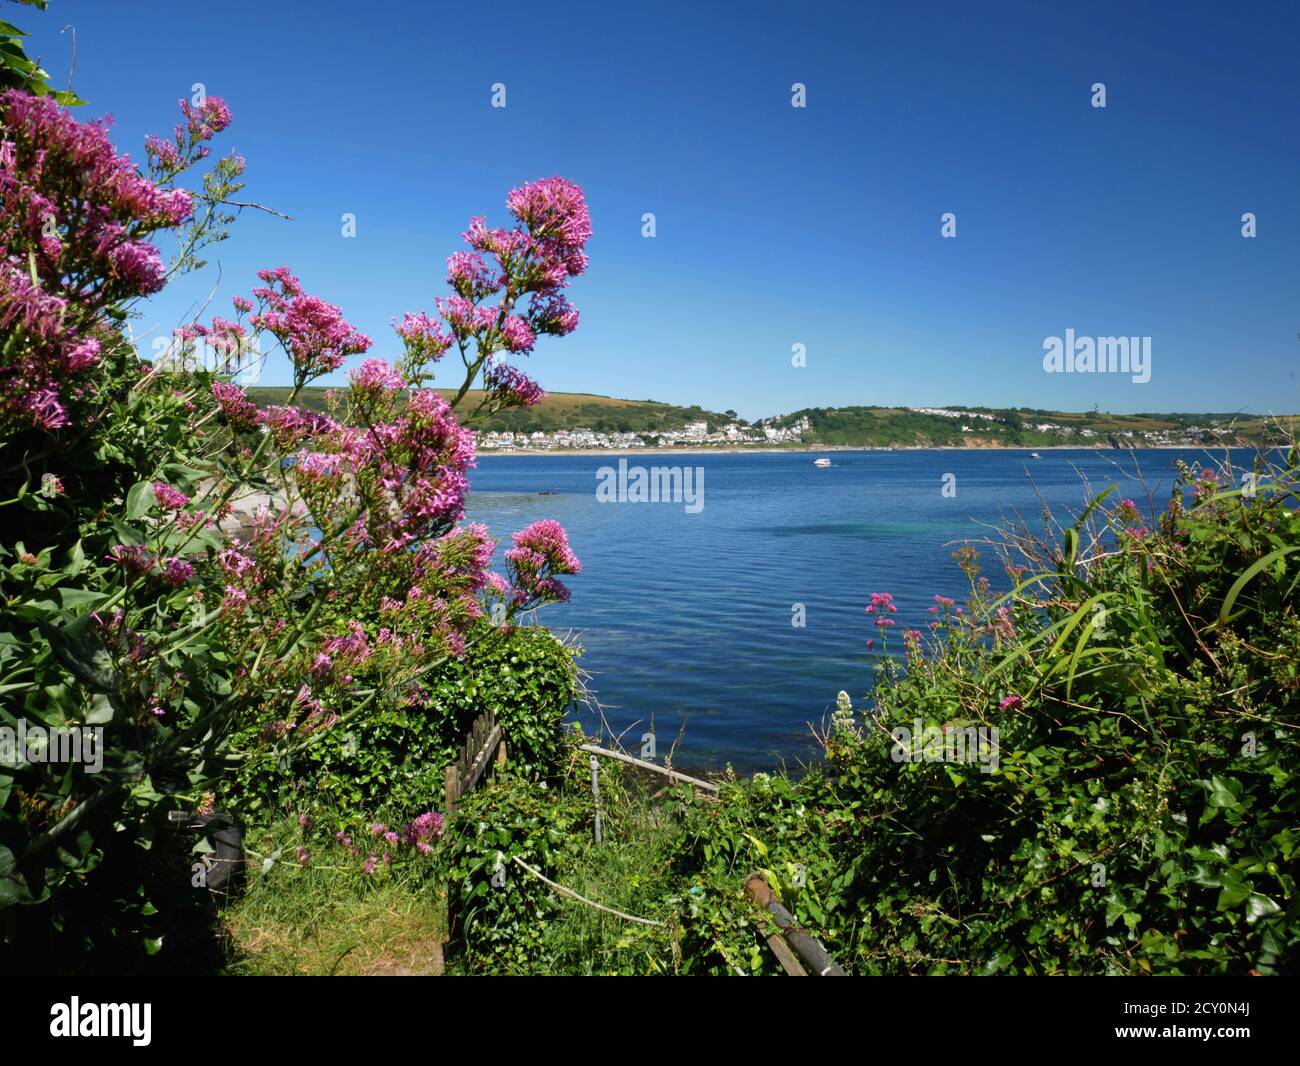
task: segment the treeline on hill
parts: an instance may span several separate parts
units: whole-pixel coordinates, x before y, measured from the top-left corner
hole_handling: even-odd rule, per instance
[[[690,422],[707,422],[711,431],[736,420],[734,413],[711,412],[697,405],[679,406],[650,400],[634,401],[584,394],[550,393],[535,407],[506,409],[473,422],[476,431],[551,432],[581,428],[601,432],[635,433],[648,436],[680,430]],[[262,407],[284,403],[289,390],[282,387],[252,387],[246,391],[253,402]],[[322,412],[327,409],[327,388],[304,388],[296,403],[305,409]],[[479,396],[475,391],[467,395],[466,412],[472,412]]]
[[[1124,433],[1170,432],[1185,434],[1192,426],[1201,428],[1195,443],[1210,445],[1225,444],[1225,439],[1209,430],[1212,425],[1232,433],[1234,443],[1248,445],[1278,442],[1278,430],[1266,420],[1225,415],[1072,413],[1023,408],[1001,409],[956,406],[952,409],[970,413],[967,417],[952,417],[903,408],[852,406],[836,408],[807,408],[779,418],[778,425],[791,426],[806,416],[812,428],[811,439],[827,445],[886,447],[928,446],[945,447],[992,444],[1004,446],[1042,447],[1072,443],[1082,446],[1119,445]],[[1053,429],[1040,430],[1036,426],[1045,424],[1076,430],[1091,430],[1094,437],[1062,436]]]

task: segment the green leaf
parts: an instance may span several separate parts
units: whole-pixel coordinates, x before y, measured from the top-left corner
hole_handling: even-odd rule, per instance
[[[156,503],[152,481],[142,481],[137,483],[129,490],[126,501],[126,516],[128,520],[135,520],[148,512]]]

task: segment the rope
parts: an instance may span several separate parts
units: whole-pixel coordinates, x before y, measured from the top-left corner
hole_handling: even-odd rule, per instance
[[[635,923],[663,928],[667,928],[665,923],[645,918],[638,917],[621,912],[590,900],[571,890],[549,879],[516,856],[512,856],[513,861],[529,873],[560,893],[603,912],[610,914]]]

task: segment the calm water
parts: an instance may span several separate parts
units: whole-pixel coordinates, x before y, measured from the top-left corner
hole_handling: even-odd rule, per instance
[[[1207,461],[1202,451],[1140,451],[1136,455],[1145,490],[1125,452],[1045,451],[1034,461],[1027,451],[833,452],[831,469],[814,468],[812,453],[629,456],[630,465],[690,465],[704,470],[704,507],[688,514],[683,503],[600,503],[595,496],[600,466],[617,466],[617,456],[482,456],[473,475],[468,515],[487,524],[499,539],[539,518],[552,517],[564,524],[584,570],[571,580],[572,602],[543,609],[538,618],[557,632],[572,631],[586,650],[581,662],[609,721],[631,747],[652,720],[661,750],[686,726],[676,759],[681,766],[707,767],[732,762],[738,770],[754,770],[806,758],[813,750],[807,727],[829,713],[841,688],[857,698],[869,690],[873,672],[865,641],[876,634],[863,610],[873,590],[894,593],[898,627],[926,628],[935,593],[962,599],[966,582],[950,556],[960,541],[984,537],[987,525],[1016,512],[1036,522],[1045,500],[1062,517],[1086,499],[1085,476],[1097,491],[1118,481],[1113,500],[1131,496],[1146,510],[1148,489],[1159,506],[1168,497],[1175,459]],[[997,587],[1007,585],[999,566],[987,552],[985,571]],[[805,605],[806,626],[792,626],[793,604]],[[955,475],[956,496],[941,495],[944,475]],[[592,731],[598,719],[583,711],[583,726]]]

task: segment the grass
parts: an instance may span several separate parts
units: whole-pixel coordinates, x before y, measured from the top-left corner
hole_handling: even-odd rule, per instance
[[[355,869],[326,865],[338,857],[323,854],[311,866],[299,867],[291,856],[295,829],[286,824],[277,827],[285,858],[264,874],[251,859],[248,888],[222,913],[228,961],[225,972],[235,976],[407,976],[482,973],[469,959],[444,955],[448,922],[445,889],[433,866],[395,866],[366,877]],[[671,797],[656,796],[664,781],[603,761],[601,780],[602,845],[587,835],[575,845],[561,875],[566,888],[615,910],[654,920],[666,920],[665,888],[669,875],[667,851],[680,830]],[[638,925],[555,893],[553,914],[545,929],[546,974],[672,974],[678,962],[672,929]],[[532,876],[517,868],[516,877]]]
[[[399,874],[380,884],[360,879],[354,872],[291,866],[274,866],[269,874],[256,874],[246,892],[226,910],[223,917],[230,959],[227,972],[233,975],[270,976],[303,975],[403,976],[438,975],[444,973],[443,946],[446,936],[446,906],[440,892],[417,876]]]

